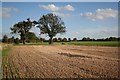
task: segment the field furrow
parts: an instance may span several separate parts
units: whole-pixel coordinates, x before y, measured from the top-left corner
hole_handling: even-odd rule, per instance
[[[3,58],[3,77],[6,78],[117,78],[119,74],[118,73],[118,64],[120,60],[116,57],[117,55],[117,48],[109,47],[105,47],[105,49],[101,47],[93,47],[91,48],[87,46],[80,47],[78,46],[56,46],[58,45],[48,46],[43,45],[39,46],[14,46],[14,49],[13,49],[8,57]],[[105,50],[109,50],[108,52]],[[111,56],[114,55],[113,57]],[[107,55],[109,56],[106,56]]]

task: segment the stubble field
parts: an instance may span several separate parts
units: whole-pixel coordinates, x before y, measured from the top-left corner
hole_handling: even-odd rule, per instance
[[[85,46],[67,45],[41,45],[37,46],[34,45],[30,46],[14,46],[8,55],[3,57],[2,62],[3,78],[118,78],[119,76],[118,71],[119,71],[118,67],[119,67],[118,63],[120,62],[120,59],[118,59],[118,48],[116,47],[109,47],[91,46]]]

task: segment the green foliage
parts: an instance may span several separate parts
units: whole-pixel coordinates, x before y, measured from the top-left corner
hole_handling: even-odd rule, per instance
[[[53,41],[56,42],[59,40],[56,38],[54,38]]]
[[[77,41],[77,38],[73,38],[73,41]]]
[[[7,35],[4,35],[2,41],[4,43],[8,43],[8,39]]]
[[[62,40],[62,38],[58,38],[58,42],[61,42]]]
[[[29,32],[29,31],[32,27],[33,25],[34,27],[34,20],[33,22],[31,21],[30,20],[28,17],[27,21],[22,21],[15,24],[14,25],[12,28],[10,28],[12,32],[10,33],[15,34],[19,33],[20,35],[21,40],[23,41],[23,44],[25,44],[26,37],[27,35],[25,34]]]
[[[30,43],[31,42],[35,42],[37,39],[36,35],[34,35],[36,34],[32,32],[28,32],[27,34],[26,32],[26,41]]]
[[[63,38],[62,41],[65,42],[67,41],[67,38]]]
[[[4,43],[14,43],[14,37],[8,38],[7,35],[4,35],[2,41]]]
[[[71,38],[68,38],[69,43],[71,40]]]
[[[65,33],[66,32],[66,28],[63,21],[62,22],[61,18],[54,14],[50,13],[51,14],[44,15],[40,18],[38,22],[39,24],[38,28],[42,31],[40,31],[42,35],[43,34],[48,34],[48,36],[50,37],[50,41],[49,39],[51,45],[52,41],[52,39],[55,35],[56,37],[56,34],[61,33]]]
[[[2,55],[3,57],[8,55],[8,54],[12,48],[12,46],[10,45],[6,45],[8,46],[3,47],[2,51]]]
[[[49,43],[47,42],[39,42],[37,43],[28,43],[24,45],[22,44],[15,44],[15,46],[27,46],[36,45],[40,46],[38,45],[49,45]]]
[[[19,38],[17,38],[14,40],[15,44],[19,44],[20,43]]]

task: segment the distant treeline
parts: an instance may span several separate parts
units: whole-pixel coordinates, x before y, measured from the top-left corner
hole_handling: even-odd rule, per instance
[[[76,38],[70,39],[72,38],[53,38],[53,42],[66,42],[79,41],[120,41],[120,36],[119,38],[113,37],[106,38],[98,39],[92,39],[88,37],[86,37],[88,38],[84,37],[80,40]],[[45,42],[49,42],[49,40],[47,40],[44,38],[39,38],[35,36],[36,35],[32,33],[28,34],[31,35],[27,37],[26,42],[28,43],[32,43]],[[22,43],[22,42],[23,41],[18,38],[10,37],[10,38],[6,35],[4,35],[2,41],[4,43],[13,43],[17,44]]]
[[[56,42],[64,42],[77,41],[120,41],[120,38],[112,37],[99,39],[93,39],[95,38],[92,39],[88,37],[86,37],[88,38],[84,37],[80,40],[76,38],[70,39],[72,38],[54,38],[53,41]]]

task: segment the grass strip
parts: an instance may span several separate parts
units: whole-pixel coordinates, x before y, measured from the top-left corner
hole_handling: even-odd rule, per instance
[[[106,46],[115,47],[119,47],[120,45],[118,45],[118,41],[81,41],[79,42],[65,42],[65,46],[66,44],[69,45],[77,45],[90,46]]]
[[[76,41],[73,41],[69,42],[53,42],[52,46],[53,45],[74,45],[87,46],[105,46],[116,47],[120,47],[119,42],[117,41],[78,41],[80,42]],[[39,43],[26,43],[25,45],[23,44],[15,44],[15,46],[26,46],[39,45],[49,45],[49,42],[43,42]]]
[[[10,51],[12,48],[12,46],[10,45],[7,46],[2,49],[2,57],[7,56]]]

